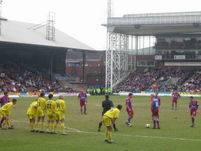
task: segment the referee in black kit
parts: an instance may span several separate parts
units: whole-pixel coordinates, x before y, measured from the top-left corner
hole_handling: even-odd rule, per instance
[[[103,112],[102,110],[102,117],[108,110],[112,109],[110,108],[115,106],[114,105],[112,101],[110,100],[109,99],[109,94],[107,94],[105,95],[105,99],[106,100],[102,101]],[[102,119],[99,123],[98,130],[99,133],[101,131],[101,127],[103,122]],[[113,124],[114,131],[118,131],[118,129],[117,129],[115,124]]]

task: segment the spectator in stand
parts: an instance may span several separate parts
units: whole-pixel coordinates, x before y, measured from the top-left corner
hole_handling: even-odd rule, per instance
[[[46,79],[37,73],[39,73],[38,71],[34,72],[29,71],[22,66],[14,64],[15,63],[9,62],[2,65],[0,67],[0,92],[4,91],[13,92],[37,92],[41,90],[48,92],[54,91],[57,92],[72,92],[74,91],[70,88],[65,88],[56,80],[51,80]]]

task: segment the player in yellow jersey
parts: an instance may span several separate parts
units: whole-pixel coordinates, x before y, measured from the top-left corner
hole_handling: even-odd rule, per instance
[[[63,96],[59,96],[59,98],[60,99],[56,100],[56,116],[55,131],[56,131],[58,123],[59,123],[60,120],[61,124],[61,134],[63,135],[67,135],[67,133],[65,133],[64,126],[65,121],[63,120],[65,120],[66,106],[64,99],[63,101]]]
[[[106,137],[105,141],[109,143],[114,143],[111,138],[112,134],[112,126],[115,122],[115,121],[119,116],[121,108],[122,110],[122,105],[117,105],[117,107],[115,108],[113,108],[107,111],[103,116],[103,122],[107,129],[106,132]]]
[[[30,121],[30,132],[35,132],[34,128],[35,120],[35,119],[37,115],[37,101],[35,101],[31,103],[27,111],[27,114]]]
[[[44,133],[44,123],[46,108],[46,104],[45,93],[43,92],[42,91],[37,101],[37,118],[38,116],[36,126],[36,132]],[[40,125],[40,132],[39,129],[39,123]]]
[[[51,94],[49,94],[48,97],[49,98],[46,103],[47,115],[47,123],[48,121],[47,128],[47,133],[56,134],[56,129],[53,127],[55,127],[54,125],[56,113],[56,103],[53,99],[53,95]],[[50,127],[50,132],[49,130]]]
[[[14,106],[17,102],[17,100],[15,99],[13,99],[12,102],[10,102],[6,104],[1,108],[0,109],[0,117],[3,117],[4,119],[2,127],[3,130],[4,128],[4,130],[8,128],[9,129],[13,129],[13,126],[10,125],[9,117],[12,112],[12,110]],[[6,126],[7,124],[7,128]]]

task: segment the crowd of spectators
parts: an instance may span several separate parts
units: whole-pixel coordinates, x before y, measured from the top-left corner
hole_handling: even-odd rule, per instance
[[[200,73],[195,75],[196,71],[197,70],[187,69],[189,70],[178,68],[173,67],[169,67],[167,68],[151,69],[147,69],[143,71],[137,69],[134,73],[130,74],[128,78],[122,82],[115,88],[114,89],[115,92],[126,91],[132,92],[143,91],[165,91],[163,92],[178,90],[190,92],[193,91],[200,91],[201,83]],[[187,81],[186,83],[184,82]]]
[[[55,92],[70,92],[74,91],[70,88],[63,88],[65,87],[61,85],[58,80],[48,80],[48,78],[43,77],[36,72],[29,71],[18,64],[10,63],[12,62],[7,62],[7,63],[0,65],[0,92],[6,91],[9,92],[36,92],[41,91],[50,92],[54,91]]]
[[[158,69],[145,69],[144,71],[140,70],[135,71],[134,73],[130,74],[128,78],[124,81],[119,84],[118,87],[114,88],[114,90],[115,92],[124,91],[134,92],[139,91],[147,90],[149,86],[153,84],[160,76],[160,70]]]
[[[201,72],[195,72],[195,74],[189,79],[180,87],[180,91],[185,92],[200,92],[201,90]]]
[[[168,68],[167,68],[160,70],[160,75],[161,75],[159,79],[151,86],[150,87],[148,90],[153,91],[165,91],[163,92],[169,91],[173,91],[178,89],[188,78],[188,77],[192,76],[193,72],[193,70],[184,70],[180,68],[170,67]],[[175,79],[174,81],[170,81],[171,79]]]

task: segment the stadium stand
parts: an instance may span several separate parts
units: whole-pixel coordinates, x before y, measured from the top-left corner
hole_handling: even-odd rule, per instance
[[[130,74],[128,78],[119,84],[114,90],[115,92],[126,91],[132,92],[143,91],[160,91],[167,92],[177,90],[185,92],[198,92],[201,90],[200,88],[201,84],[201,80],[200,78],[201,74],[198,69],[184,69],[172,67],[167,67],[169,68],[164,68],[152,69],[150,68],[143,71],[138,69],[134,73]]]
[[[55,92],[72,92],[74,91],[70,88],[65,88],[60,84],[58,80],[51,80],[51,81],[47,78],[41,76],[40,72],[35,69],[34,68],[35,72],[26,69],[29,67],[24,68],[26,67],[23,66],[12,62],[6,62],[8,63],[1,64],[0,67],[0,92],[6,91],[11,92],[36,92],[41,91],[50,92],[54,91]]]
[[[181,86],[180,91],[185,92],[200,92],[201,90],[201,77],[200,79],[201,75],[201,72],[196,72],[191,76],[193,77],[191,77]]]

